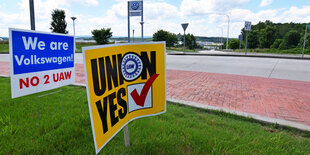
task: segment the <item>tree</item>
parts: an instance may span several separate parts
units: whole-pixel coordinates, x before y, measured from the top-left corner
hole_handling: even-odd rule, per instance
[[[305,46],[306,49],[310,49],[310,33],[307,33],[306,39]],[[299,48],[303,48],[304,40],[304,36],[302,36],[298,45]]]
[[[193,34],[189,34],[189,33],[185,35],[185,46],[190,49],[194,49],[198,47],[195,36]],[[182,37],[182,45],[184,41],[183,37],[184,39],[184,35],[182,35],[181,39]]]
[[[106,28],[108,29],[103,28],[101,29],[96,29],[91,32],[93,36],[93,38],[96,42],[98,44],[107,44],[110,37],[111,39],[112,35],[111,28]]]
[[[285,36],[284,37],[284,42],[285,42],[288,49],[293,48],[295,48],[298,44],[300,40],[301,36],[300,37],[300,32],[299,34],[296,30],[292,30],[288,32],[287,32]]]
[[[159,30],[153,34],[153,41],[166,41],[166,45],[169,47],[172,47],[177,43],[178,39],[176,34],[168,32],[168,31],[163,30]]]
[[[228,46],[229,44],[229,49],[238,49],[239,47],[239,42],[241,42],[237,39],[233,39],[229,42]]]
[[[259,43],[259,31],[257,30],[253,30],[249,32],[248,33],[248,48],[252,48],[253,49],[258,47]],[[245,39],[244,40],[245,42]]]
[[[283,41],[283,39],[276,39],[272,45],[271,44],[270,48],[278,49],[280,45]]]
[[[260,30],[259,33],[259,47],[262,48],[270,48],[270,47],[273,43],[276,38],[276,30],[275,26],[273,26],[267,25],[265,28]]]
[[[67,24],[65,20],[65,12],[64,10],[54,9],[51,15],[52,15],[52,20],[50,30],[51,28],[52,32],[61,33],[67,34],[69,32],[66,30]]]

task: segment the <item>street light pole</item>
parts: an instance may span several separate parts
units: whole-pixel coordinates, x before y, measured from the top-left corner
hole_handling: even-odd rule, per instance
[[[75,23],[76,17],[75,18],[74,16],[70,18],[73,20],[73,25],[74,39],[74,45],[75,43]],[[76,46],[74,46],[74,51],[76,51]]]
[[[228,14],[221,13],[217,13],[215,14],[222,15],[226,15],[227,17],[228,22],[227,20],[228,23],[227,32],[227,38],[226,45],[226,49],[228,49],[229,33],[229,28],[230,18]]]
[[[229,25],[230,19],[228,14],[226,14],[226,15],[228,19],[228,26],[227,33],[227,37],[226,50],[228,49],[228,45],[229,35]]]
[[[221,49],[222,44],[223,32],[223,28],[221,27],[217,27],[221,29],[221,33],[220,44],[220,48],[218,49]]]
[[[76,17],[71,17],[71,18],[73,21],[73,26],[74,36],[75,38],[75,23]]]

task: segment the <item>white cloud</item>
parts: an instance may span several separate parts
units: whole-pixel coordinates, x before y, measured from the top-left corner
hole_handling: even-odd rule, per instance
[[[310,6],[305,6],[300,8],[296,7],[292,7],[288,10],[284,11],[283,16],[282,14],[283,18],[283,21],[286,22],[294,22],[309,23],[310,19]]]
[[[223,0],[184,0],[177,6],[171,5],[168,0],[144,0],[144,36],[150,36],[159,29],[163,29],[175,33],[184,33],[180,24],[183,22],[189,22],[189,26],[186,32],[201,36],[220,36],[223,29],[223,36],[227,36],[227,16],[213,13],[225,13],[229,15],[230,19],[230,37],[236,37],[240,34],[240,30],[244,27],[244,21],[251,21],[253,25],[261,21],[269,20],[276,23],[293,22],[305,23],[310,21],[310,6],[270,9],[262,9],[258,12],[254,12],[248,9],[243,9],[242,6],[250,0],[225,1]],[[115,4],[103,13],[97,15],[75,14],[77,18],[76,23],[76,35],[91,35],[91,31],[95,29],[106,28],[111,28],[114,36],[127,36],[127,0],[114,0]],[[72,21],[70,18],[72,14],[70,10],[73,2],[82,5],[94,6],[98,5],[98,0],[65,0],[61,1],[47,0],[35,0],[36,30],[50,32],[51,13],[53,9],[57,8],[65,10],[66,14],[67,28],[69,34],[73,34]],[[12,27],[26,29],[30,29],[29,16],[28,0],[22,0],[17,5],[16,9],[20,11],[13,13],[8,13],[0,10],[0,36],[7,36],[8,32],[8,27]],[[135,37],[140,37],[141,32],[140,17],[131,17],[131,28],[135,30]]]
[[[260,4],[260,7],[262,7],[270,5],[272,2],[272,0],[262,0]]]
[[[232,1],[222,0],[183,0],[180,7],[182,15],[187,16],[191,16],[208,14],[213,13],[222,13],[227,12],[232,9],[237,8],[249,2],[249,0],[236,0]]]

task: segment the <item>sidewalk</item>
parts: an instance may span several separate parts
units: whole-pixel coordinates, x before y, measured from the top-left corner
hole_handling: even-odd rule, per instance
[[[301,55],[302,54],[295,55],[297,54],[279,54],[261,53],[247,53],[245,56],[245,53],[233,52],[216,51],[214,50],[206,51],[208,50],[202,50],[204,51],[193,52],[189,52],[171,51],[167,51],[167,54],[172,55],[188,55],[213,56],[230,56],[247,57],[257,57],[272,58],[276,58],[293,59],[301,59],[310,60],[310,55],[304,55],[303,59]]]
[[[175,70],[167,70],[167,84],[166,82],[167,96],[168,100],[196,107],[223,111],[253,118],[258,120],[292,127],[310,131],[310,82],[277,79],[257,77],[236,75],[211,73]],[[83,64],[76,64],[76,83],[79,85],[85,85],[85,77]],[[9,62],[0,62],[0,69],[1,75],[9,75]]]

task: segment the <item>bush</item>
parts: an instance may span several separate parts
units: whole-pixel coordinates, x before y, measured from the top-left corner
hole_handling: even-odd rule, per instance
[[[280,45],[283,41],[283,39],[276,39],[273,44],[272,44],[270,48],[277,49],[278,49]]]
[[[177,43],[178,39],[176,35],[176,34],[168,32],[168,31],[163,30],[159,30],[153,34],[153,39],[151,40],[156,41],[166,41],[167,48],[168,47],[172,47]]]
[[[239,42],[241,42],[237,39],[233,39],[229,42],[228,46],[229,44],[229,49],[238,49],[239,47]]]
[[[111,28],[106,28],[108,29],[103,28],[99,30],[96,29],[91,32],[93,36],[93,38],[96,42],[98,44],[107,44],[110,37],[111,39],[112,35]]]

